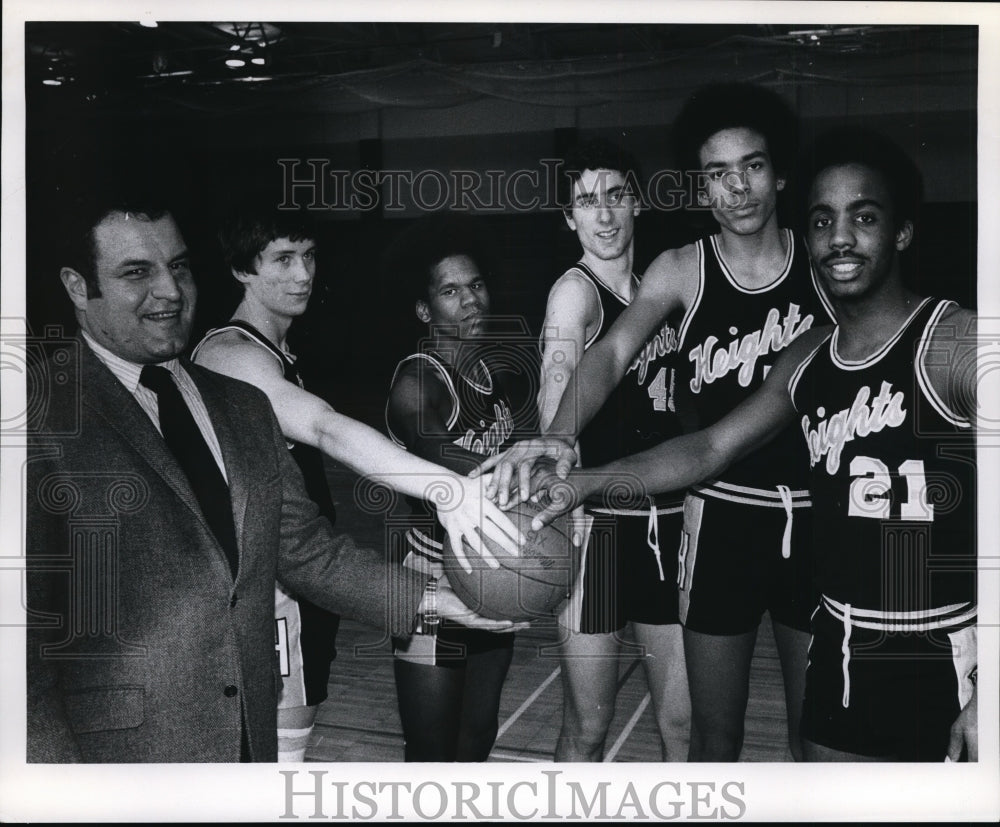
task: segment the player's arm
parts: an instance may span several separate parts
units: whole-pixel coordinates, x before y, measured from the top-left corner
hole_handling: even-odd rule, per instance
[[[599,300],[592,285],[580,275],[571,271],[559,278],[550,291],[547,302],[542,337],[542,360],[539,393],[537,399],[540,428],[543,434],[548,432],[570,380],[584,352],[589,328],[598,323],[600,312]]]
[[[285,437],[317,448],[359,474],[367,476],[407,495],[430,499],[437,509],[439,520],[455,543],[462,537],[492,565],[497,565],[491,554],[480,541],[477,528],[509,553],[516,554],[519,539],[516,527],[493,503],[481,496],[479,484],[400,448],[375,429],[335,411],[328,403],[285,379],[278,361],[260,346],[247,342],[214,343],[210,340],[199,352],[198,362],[208,368],[255,385],[267,395]]]
[[[946,760],[956,762],[960,760],[964,749],[968,762],[978,762],[978,716],[977,687],[974,687],[971,697],[951,727],[949,743],[946,754]]]
[[[946,313],[934,330],[924,366],[927,375],[935,391],[950,409],[977,427],[982,417],[980,399],[996,399],[999,392],[1000,373],[992,369],[990,342],[981,341],[978,332],[978,317],[971,311],[961,308],[953,308]],[[977,691],[975,686],[971,697],[951,727],[947,756],[950,761],[959,761],[964,748],[969,761],[978,761],[978,716]]]
[[[974,312],[961,308],[951,308],[943,317],[934,330],[923,367],[935,391],[950,409],[975,425],[980,417],[978,401],[981,392],[987,393],[1000,381],[995,370],[991,371],[987,343],[980,343],[978,335],[978,318]]]
[[[457,433],[448,430],[447,422],[453,409],[453,400],[437,369],[422,360],[411,360],[401,368],[391,388],[387,408],[387,418],[392,431],[411,453],[428,461],[440,464],[460,474],[465,474],[482,462],[482,456],[455,444]]]
[[[550,291],[547,302],[542,341],[542,360],[538,404],[540,428],[543,435],[547,432],[571,377],[586,348],[586,343],[596,330],[601,320],[600,300],[592,284],[576,272],[571,270],[559,278]],[[585,519],[582,506],[573,511],[572,539],[575,546],[579,546],[583,543]],[[573,446],[579,458],[579,444]]]
[[[485,463],[481,470],[485,471],[495,467],[494,480],[486,493],[497,496],[502,506],[506,502],[511,479],[517,474],[520,499],[527,499],[531,468],[537,458],[545,456],[556,459],[556,473],[565,477],[576,458],[572,448],[580,432],[598,411],[624,376],[635,354],[671,312],[687,305],[697,288],[697,255],[693,246],[662,253],[649,268],[634,299],[605,334],[586,351],[569,381],[548,430],[549,438],[519,443],[502,456]]]
[[[545,494],[551,503],[534,521],[533,528],[539,527],[589,497],[605,495],[626,486],[643,495],[685,489],[703,480],[717,476],[735,462],[770,441],[796,418],[788,386],[795,369],[826,337],[830,328],[822,328],[804,333],[784,352],[771,369],[761,387],[723,418],[707,428],[669,440],[647,451],[614,461],[598,468],[573,470],[564,481],[554,473],[538,475],[532,481],[533,492]]]

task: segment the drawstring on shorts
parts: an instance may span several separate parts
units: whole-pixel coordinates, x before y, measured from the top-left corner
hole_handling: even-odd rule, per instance
[[[650,508],[647,532],[647,543],[654,553],[659,572],[659,578],[661,582],[665,581],[665,577],[661,559],[661,554],[658,537],[658,522],[657,507],[654,499],[650,496]]]
[[[777,489],[780,496],[782,505],[786,513],[786,522],[782,539],[782,555],[783,559],[789,559],[791,552],[791,539],[793,515],[793,502],[791,489],[785,485],[778,485]]]

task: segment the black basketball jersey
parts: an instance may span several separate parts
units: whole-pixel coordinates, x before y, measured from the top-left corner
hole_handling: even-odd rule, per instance
[[[332,523],[336,520],[336,511],[325,474],[323,456],[320,450],[312,446],[288,440],[287,444],[291,454],[303,475],[307,495],[318,505],[321,514]],[[193,359],[199,350],[210,338],[228,331],[235,330],[262,347],[273,355],[281,365],[285,380],[296,384],[305,390],[305,385],[292,357],[279,348],[251,324],[237,319],[222,327],[209,330],[191,354]]]
[[[828,324],[834,314],[812,273],[804,245],[798,243],[793,233],[785,228],[787,256],[783,266],[769,285],[751,290],[740,286],[722,257],[717,235],[696,242],[699,265],[699,284],[696,297],[683,316],[679,333],[678,381],[687,381],[700,427],[713,425],[761,386],[768,370],[792,341],[812,326]],[[720,496],[753,497],[756,490],[773,491],[781,486],[804,496],[806,477],[801,441],[792,427],[765,446],[733,464],[718,480],[708,482],[705,487],[717,489]]]
[[[432,351],[409,355],[397,365],[390,386],[394,385],[400,370],[408,363],[415,360],[424,360],[439,374],[452,400],[452,408],[446,423],[448,433],[454,435],[453,443],[459,447],[484,457],[497,455],[509,447],[515,424],[510,401],[481,358],[472,357],[456,371]],[[433,560],[439,560],[444,533],[431,507],[423,500],[408,497],[412,518],[407,540],[411,550]],[[387,431],[394,442],[406,449],[405,443],[394,434],[388,420],[388,409],[385,414]]]
[[[925,299],[896,334],[878,352],[861,362],[846,362],[838,356],[836,331],[802,363],[789,382],[789,392],[799,418],[799,431],[808,446],[819,586],[826,597],[866,611],[873,623],[887,613],[921,612],[932,618],[975,600],[976,551],[975,536],[976,498],[974,433],[968,420],[949,409],[930,384],[925,370],[932,330],[952,303]],[[853,615],[863,619],[865,611]]]
[[[677,348],[676,329],[666,319],[658,331],[639,351],[622,379],[579,435],[581,462],[585,467],[596,467],[622,457],[643,451],[681,433],[682,428],[675,411],[674,394],[674,358]],[[585,344],[585,350],[599,339],[614,323],[629,303],[605,285],[585,263],[579,261],[569,272],[577,272],[590,282],[597,293],[601,314],[598,328]],[[677,494],[655,495],[654,500],[659,504],[677,501]],[[633,274],[633,296],[638,287],[639,279]]]
[[[682,431],[674,410],[674,367],[672,359],[678,345],[675,329],[666,320],[657,332],[640,350],[621,381],[579,435],[581,461],[585,467],[597,466],[646,449],[678,434]],[[628,302],[605,285],[582,261],[571,268],[588,280],[596,290],[600,304],[601,320],[597,330],[584,345],[587,349],[612,326]],[[639,279],[633,274],[633,292],[638,289]]]

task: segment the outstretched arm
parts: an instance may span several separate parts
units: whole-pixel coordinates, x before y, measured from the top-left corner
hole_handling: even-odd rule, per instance
[[[313,446],[360,474],[370,477],[404,494],[429,499],[438,510],[439,519],[459,548],[461,537],[495,566],[497,562],[481,542],[477,528],[510,554],[517,554],[519,539],[516,527],[494,504],[480,494],[480,485],[400,448],[373,428],[337,412],[322,399],[285,380],[277,360],[258,346],[248,342],[216,343],[210,340],[199,352],[198,362],[208,368],[254,384],[268,396],[283,433],[288,439]]]
[[[600,298],[592,284],[574,269],[559,278],[550,291],[547,302],[542,341],[542,361],[538,402],[540,428],[543,434],[547,434],[570,379],[586,349],[587,340],[595,335],[602,322]],[[577,547],[583,544],[585,518],[581,506],[574,510],[572,517],[572,541]],[[521,466],[520,472],[524,473],[527,466]],[[523,487],[523,481],[519,480],[519,487]],[[579,453],[578,444],[573,448]]]
[[[924,368],[936,392],[951,410],[971,423],[973,429],[995,426],[985,419],[984,407],[1000,398],[1000,372],[995,370],[995,348],[989,338],[979,334],[977,315],[967,309],[955,308],[946,313],[934,331],[929,354],[934,356],[925,361]],[[978,715],[977,688],[974,687],[971,698],[952,725],[946,757],[947,761],[960,761],[964,749],[968,761],[978,761]]]
[[[822,340],[830,329],[822,328],[802,335],[785,351],[772,368],[762,386],[722,419],[706,429],[672,439],[644,452],[620,459],[599,468],[574,470],[562,481],[556,472],[537,475],[531,483],[535,493],[543,492],[550,502],[546,509],[537,516],[532,526],[534,531],[590,496],[609,494],[617,487],[633,485],[639,492],[654,493],[682,490],[705,479],[716,476],[742,457],[765,444],[796,419],[788,388],[789,380],[797,367]]]
[[[521,500],[528,497],[528,482],[535,459],[544,456],[556,459],[556,473],[565,478],[576,459],[572,447],[581,431],[598,411],[624,376],[634,355],[670,313],[686,305],[697,286],[696,253],[692,247],[664,252],[653,263],[644,277],[637,295],[608,331],[586,351],[569,380],[548,430],[549,438],[516,445],[506,454],[483,465],[481,472],[494,469],[494,479],[486,493],[497,496],[502,506],[506,503],[511,479],[517,474]]]

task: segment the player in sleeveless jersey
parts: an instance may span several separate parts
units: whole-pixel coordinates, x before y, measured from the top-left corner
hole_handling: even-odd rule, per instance
[[[568,386],[548,433],[556,437],[519,444],[496,464],[492,492],[504,506],[509,482],[516,470],[520,497],[528,496],[531,467],[539,456],[555,457],[559,474],[565,474],[577,457],[571,443],[625,375],[636,354],[667,319],[680,314],[678,382],[688,388],[701,426],[712,423],[757,388],[782,351],[813,325],[830,319],[793,235],[777,224],[776,205],[794,155],[795,121],[783,100],[762,88],[739,84],[707,88],[692,95],[674,126],[678,160],[702,182],[697,200],[719,224],[719,232],[694,244],[664,252],[649,266],[636,296],[609,331],[586,352]],[[794,759],[802,757],[798,728],[812,594],[808,550],[808,502],[801,470],[790,468],[781,449],[764,448],[731,478],[714,480],[687,495],[678,567],[681,619],[692,709],[690,761],[736,761],[741,753],[752,654],[762,613],[768,609],[782,665],[789,747]]]
[[[483,331],[490,308],[488,289],[479,265],[481,255],[466,233],[450,225],[425,220],[418,225],[419,237],[404,245],[405,235],[397,243],[407,255],[398,272],[414,295],[416,317],[428,326],[429,335],[418,352],[402,360],[395,370],[385,411],[389,435],[413,454],[462,474],[507,446],[515,428],[513,407],[488,363],[489,355],[476,341]],[[407,761],[486,761],[496,739],[501,691],[513,654],[513,633],[498,634],[460,627],[425,614],[410,641],[394,641],[394,672]],[[425,504],[411,502],[411,513],[400,550],[401,565],[413,567],[445,583],[441,560],[445,536],[427,516]]]
[[[978,760],[977,701],[975,424],[979,384],[998,380],[977,362],[976,316],[952,303],[918,296],[904,286],[899,255],[910,245],[921,187],[919,173],[898,147],[875,134],[840,131],[819,142],[812,155],[815,172],[807,199],[807,239],[811,260],[837,312],[838,327],[812,329],[795,341],[772,369],[760,389],[715,425],[601,469],[612,479],[619,473],[636,473],[655,491],[714,476],[792,423],[799,429],[814,507],[814,549],[821,602],[814,612],[802,725],[805,757],[811,760]],[[564,510],[608,483],[573,472],[567,480],[536,480],[536,486],[562,485],[554,512]]]
[[[286,341],[291,324],[305,311],[312,289],[315,272],[315,229],[296,214],[247,213],[228,221],[219,236],[231,274],[243,285],[243,297],[229,324],[209,332],[193,353],[193,359],[203,366],[252,383],[267,393],[293,456],[302,470],[309,493],[324,515],[333,520],[334,512],[322,464],[321,450],[360,473],[379,475],[392,486],[419,496],[436,478],[451,489],[463,506],[442,516],[450,531],[473,538],[482,514],[494,521],[493,532],[503,539],[499,529],[512,527],[504,514],[480,509],[478,492],[465,481],[442,468],[411,457],[374,430],[335,412],[325,401],[305,391]],[[318,705],[325,699],[339,618],[291,596],[279,583],[276,587],[276,648],[283,679],[278,712],[279,761],[303,761]]]
[[[676,553],[682,522],[682,504],[674,497],[649,498],[645,507],[624,508],[601,502],[587,504],[582,568],[572,596],[560,616],[562,643],[563,721],[554,756],[556,761],[601,761],[607,734],[614,715],[623,631],[629,621],[642,651],[664,760],[685,760],[688,749],[690,710],[681,631],[677,614]],[[636,293],[640,284],[632,271],[634,222],[639,212],[637,163],[618,147],[599,139],[576,146],[565,159],[565,220],[580,242],[583,257],[554,283],[548,296],[542,343],[542,371],[538,402],[541,429],[544,434],[555,414],[568,379],[582,354],[611,326]],[[668,322],[641,350],[624,379],[579,436],[581,465],[592,466],[635,452],[682,432],[674,411],[672,358],[677,344],[675,329]]]

